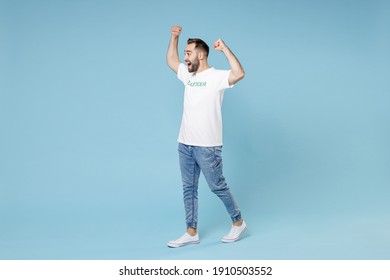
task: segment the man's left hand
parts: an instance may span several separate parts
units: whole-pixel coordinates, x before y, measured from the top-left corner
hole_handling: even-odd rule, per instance
[[[218,39],[214,44],[214,49],[218,51],[222,51],[227,48],[227,47],[223,41],[222,39]]]

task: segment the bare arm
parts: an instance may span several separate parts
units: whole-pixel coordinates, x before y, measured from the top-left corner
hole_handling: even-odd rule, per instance
[[[171,37],[168,48],[166,57],[168,66],[176,73],[178,72],[178,69],[181,62],[179,58],[178,51],[178,41],[182,28],[181,26],[173,26],[171,29]]]
[[[237,58],[225,43],[220,39],[219,39],[215,42],[214,47],[214,49],[217,50],[222,51],[225,55],[230,65],[231,69],[231,71],[229,75],[229,85],[233,85],[237,83],[239,81],[244,78],[245,74],[245,72],[242,66]]]

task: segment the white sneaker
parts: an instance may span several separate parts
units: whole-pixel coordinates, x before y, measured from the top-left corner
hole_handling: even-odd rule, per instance
[[[184,235],[179,238],[180,239],[170,241],[167,243],[168,247],[176,248],[179,247],[192,244],[196,244],[200,242],[199,239],[199,235],[197,234],[194,236],[189,235],[187,232]]]
[[[221,241],[225,243],[229,243],[234,242],[240,239],[240,238],[246,230],[248,228],[244,220],[241,226],[232,226],[230,232],[221,239]]]

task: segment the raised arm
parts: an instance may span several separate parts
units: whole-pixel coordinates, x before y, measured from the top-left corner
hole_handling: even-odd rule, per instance
[[[228,79],[229,81],[229,85],[233,85],[237,83],[239,81],[244,78],[245,74],[245,72],[242,66],[237,58],[225,43],[220,39],[218,39],[214,44],[214,49],[220,51],[224,53],[230,65],[231,69],[231,71]]]
[[[167,53],[167,63],[170,68],[176,73],[178,72],[178,69],[181,62],[179,58],[178,49],[178,41],[182,28],[181,26],[173,26],[171,29],[171,37],[168,48]]]

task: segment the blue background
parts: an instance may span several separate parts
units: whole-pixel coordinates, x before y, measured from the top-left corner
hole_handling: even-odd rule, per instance
[[[0,0],[0,259],[390,259],[390,32],[390,1],[311,1],[307,0],[217,1],[68,1],[46,1]],[[248,236],[236,244],[223,244],[218,240],[229,230],[230,221],[221,203],[209,190],[203,178],[200,187],[200,244],[178,249],[167,249],[166,242],[181,235],[185,229],[176,141],[181,118],[183,86],[166,65],[165,56],[170,36],[170,26],[179,24],[184,27],[179,45],[181,57],[187,37],[201,37],[211,45],[219,38],[223,39],[241,61],[247,74],[244,80],[226,92],[224,103],[224,172],[249,226]],[[208,62],[216,68],[225,69],[230,67],[222,53],[212,51]]]

